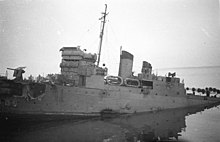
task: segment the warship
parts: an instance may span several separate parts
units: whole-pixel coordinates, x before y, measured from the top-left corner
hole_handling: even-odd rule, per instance
[[[1,116],[13,115],[22,116],[89,116],[99,116],[103,114],[118,114],[137,113],[161,110],[178,108],[182,108],[198,106],[207,106],[211,104],[215,104],[220,102],[220,98],[216,97],[211,97],[209,93],[205,96],[200,96],[192,94],[188,94],[184,86],[184,82],[180,81],[180,78],[176,77],[176,73],[168,73],[168,76],[159,76],[152,73],[152,65],[146,61],[143,61],[141,72],[135,76],[132,71],[134,55],[124,50],[121,51],[118,76],[108,75],[108,68],[103,65],[102,67],[99,66],[100,60],[102,43],[107,14],[107,5],[105,5],[105,11],[100,19],[101,21],[101,27],[99,49],[98,54],[92,54],[80,49],[80,47],[63,47],[60,49],[62,60],[60,64],[61,74],[56,74],[47,80],[39,81],[24,80],[22,76],[25,67],[20,67],[15,69],[7,68],[13,70],[14,70],[14,79],[7,79],[7,77],[0,77],[0,110]]]

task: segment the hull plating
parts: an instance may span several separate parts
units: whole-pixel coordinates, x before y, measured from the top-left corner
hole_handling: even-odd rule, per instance
[[[183,91],[178,93],[174,90],[170,89],[159,89],[157,88],[149,90],[144,90],[144,91],[139,88],[133,88],[129,87],[105,85],[105,89],[99,89],[79,87],[71,87],[55,85],[47,85],[44,93],[34,99],[27,96],[23,96],[17,97],[14,96],[10,97],[1,97],[1,102],[0,109],[1,113],[26,114],[34,114],[57,115],[98,116],[104,110],[109,110],[113,112],[120,113],[132,113],[152,111],[168,109],[177,108],[189,107],[193,106],[214,104],[215,103],[220,102],[220,98],[216,98],[197,96],[185,95]]]

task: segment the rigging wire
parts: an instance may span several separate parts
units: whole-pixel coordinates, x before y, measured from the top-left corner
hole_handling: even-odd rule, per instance
[[[121,41],[117,38],[116,34],[112,26],[111,22],[109,22],[110,29],[112,32],[115,39],[117,43],[121,45]]]
[[[120,48],[116,48],[117,49],[114,48],[118,46],[113,45],[112,42],[109,41],[110,37],[109,39],[109,33],[110,35],[109,30],[109,24],[106,24],[106,28],[105,41],[105,45],[107,48],[106,49],[107,53],[106,51],[107,55],[107,59],[112,59],[109,61],[118,61],[116,62],[111,62],[111,64],[119,64],[118,58],[115,58],[117,57],[110,55],[112,54],[108,54],[111,53],[113,51],[114,51],[118,51],[117,50],[118,49]]]
[[[94,28],[96,25],[97,27],[98,22],[96,19],[95,22],[89,26],[88,27],[86,31],[81,34],[81,37],[80,35],[77,41],[79,41],[77,42],[81,44],[82,43],[87,39],[85,38],[87,34],[91,32]]]
[[[92,46],[96,44],[97,46],[98,44],[98,40],[100,39],[96,38],[97,39],[93,40],[93,42],[87,47],[92,48],[94,47]]]

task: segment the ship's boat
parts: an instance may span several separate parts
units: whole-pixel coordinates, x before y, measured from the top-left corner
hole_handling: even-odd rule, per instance
[[[108,76],[107,75],[106,80],[109,85],[122,85],[123,83],[123,79],[119,76]]]
[[[140,83],[138,79],[126,78],[124,81],[125,85],[129,87],[139,87],[140,85]]]
[[[184,86],[184,82],[180,82],[181,79],[170,73],[169,76],[158,76],[152,73],[152,65],[146,61],[143,61],[141,72],[135,77],[132,72],[133,62],[134,56],[127,51],[121,50],[119,70],[118,76],[108,75],[108,69],[105,67],[100,67],[99,62],[101,53],[99,49],[98,59],[96,55],[96,54],[87,53],[81,50],[80,47],[63,47],[61,50],[62,61],[60,65],[61,70],[61,74],[50,75],[46,78],[33,81],[32,79],[26,80],[21,79],[24,72],[24,67],[13,69],[15,72],[15,80],[10,80],[6,78],[0,78],[0,110],[1,116],[9,114],[26,115],[64,115],[97,116],[101,115],[103,112],[124,114],[125,113],[133,113],[153,111],[176,108],[180,108],[196,106],[204,106],[220,102],[220,98],[216,97],[211,97],[210,95],[204,96],[188,95]],[[102,27],[100,39],[100,48],[104,29],[105,17],[107,15],[106,8],[102,20]],[[95,64],[97,59],[97,64]]]

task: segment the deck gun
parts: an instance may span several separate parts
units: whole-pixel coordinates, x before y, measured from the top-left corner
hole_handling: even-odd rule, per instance
[[[14,77],[16,78],[14,80],[18,81],[22,81],[23,79],[23,78],[22,74],[26,72],[23,70],[27,67],[19,67],[15,69],[11,68],[6,68],[9,70],[13,70],[14,71],[13,76]]]

